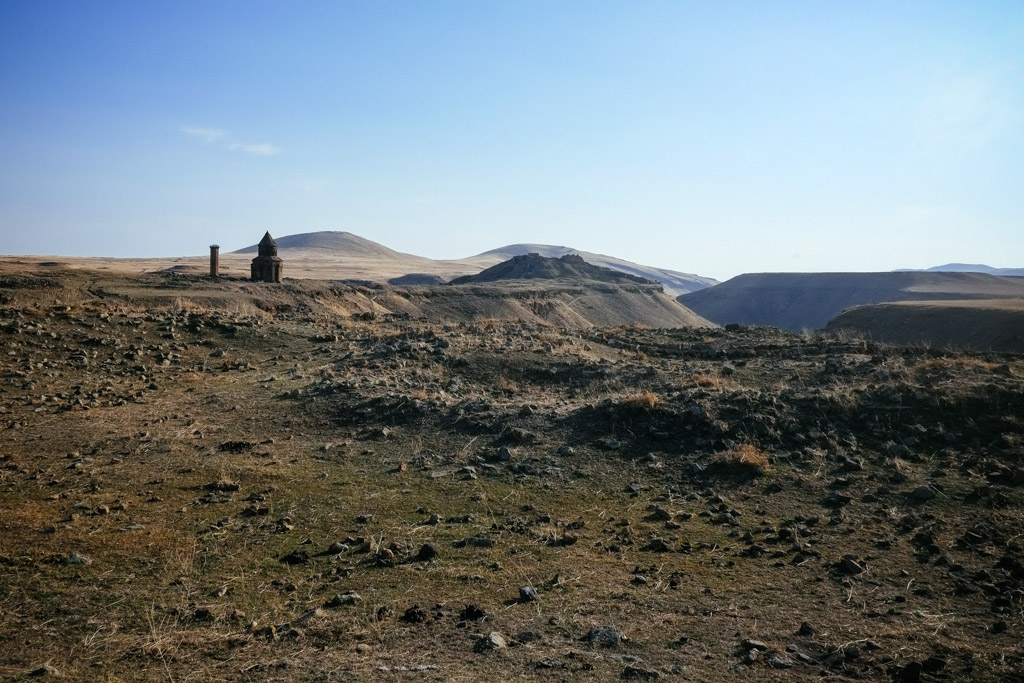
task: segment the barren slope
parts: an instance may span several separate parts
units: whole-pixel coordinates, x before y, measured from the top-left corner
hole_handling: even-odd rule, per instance
[[[774,326],[795,331],[820,329],[843,310],[856,305],[897,301],[920,300],[1013,298],[1024,296],[1024,278],[1011,278],[973,273],[886,272],[882,273],[786,273],[744,274],[714,287],[678,297],[682,303],[704,317],[719,324],[733,323]]]
[[[451,281],[453,285],[472,283],[496,282],[512,280],[535,280],[574,279],[608,283],[659,284],[651,280],[634,275],[588,263],[577,254],[568,254],[558,258],[550,258],[534,253],[530,253],[513,257],[473,275],[464,276]]]
[[[41,272],[3,269],[3,281],[17,285],[0,291],[1,301],[11,306],[28,305],[42,291],[52,291],[53,300],[63,305],[77,305],[96,300],[124,299],[143,305],[191,310],[198,308],[249,314],[297,311],[346,319],[353,317],[428,320],[438,324],[480,321],[520,322],[577,330],[594,326],[641,325],[658,328],[714,326],[660,291],[660,286],[637,283],[618,284],[587,281],[517,281],[456,286],[424,286],[402,287],[308,280],[296,280],[271,287],[237,278],[222,278],[218,280],[179,273],[157,273],[131,277],[121,275],[51,268]]]
[[[951,349],[964,349],[1024,353],[1024,299],[998,299],[989,300],[909,301],[859,306],[846,310],[828,323],[826,329],[833,332],[848,331],[876,341],[898,344],[914,344]]]
[[[715,285],[718,281],[706,277],[643,265],[609,256],[576,249],[568,247],[538,244],[513,244],[456,261],[480,269],[488,267],[516,256],[531,253],[538,253],[543,256],[555,258],[574,254],[580,256],[589,263],[660,282],[668,293],[675,296],[703,289]]]

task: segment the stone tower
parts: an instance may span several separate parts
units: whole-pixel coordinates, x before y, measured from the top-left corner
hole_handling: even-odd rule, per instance
[[[213,244],[215,245],[210,245],[210,277],[215,278],[219,276],[219,245]]]
[[[278,246],[268,230],[258,245],[258,256],[251,261],[251,281],[281,283],[283,260],[277,255]]]

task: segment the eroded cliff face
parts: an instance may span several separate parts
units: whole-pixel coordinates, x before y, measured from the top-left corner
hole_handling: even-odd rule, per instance
[[[515,321],[571,329],[583,329],[595,326],[638,325],[660,328],[713,326],[665,294],[658,285],[629,282],[618,284],[589,281],[551,280],[506,281],[463,286],[394,286],[355,281],[343,282],[293,280],[271,285],[249,283],[240,279],[222,278],[215,280],[201,276],[172,273],[123,276],[76,270],[54,270],[44,274],[11,274],[18,286],[0,290],[0,296],[14,303],[38,304],[39,297],[29,296],[32,287],[45,287],[50,297],[71,306],[112,306],[203,311],[247,311],[262,317],[286,313],[342,319],[353,317],[395,317],[443,323],[471,322],[484,320]]]

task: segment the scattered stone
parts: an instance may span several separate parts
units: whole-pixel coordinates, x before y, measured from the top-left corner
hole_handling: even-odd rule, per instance
[[[842,574],[851,575],[857,575],[861,574],[865,571],[865,567],[852,556],[847,555],[843,558],[835,565],[837,570]]]
[[[310,559],[309,555],[305,550],[299,549],[295,549],[290,553],[280,558],[280,562],[290,565],[295,565],[308,563]]]
[[[626,639],[623,633],[614,627],[606,626],[599,626],[591,629],[585,638],[586,642],[592,646],[605,647],[613,647],[617,646]]]
[[[915,502],[920,503],[926,502],[932,499],[936,496],[935,490],[928,486],[920,486],[909,494],[908,495],[909,499]]]
[[[337,594],[330,600],[325,603],[323,607],[330,608],[338,608],[344,606],[353,605],[363,600],[357,592],[351,592],[344,594]]]
[[[797,635],[804,637],[809,637],[815,635],[816,632],[813,626],[809,622],[803,621],[797,633]]]
[[[539,598],[537,589],[531,586],[526,586],[519,588],[519,602],[525,603],[534,601]]]
[[[503,650],[507,648],[507,643],[504,637],[496,631],[492,631],[487,635],[477,641],[474,646],[474,651],[478,653],[484,653],[497,650]]]
[[[48,663],[45,663],[29,672],[28,676],[37,677],[42,677],[47,676],[56,677],[60,677],[61,675],[58,669]]]
[[[203,488],[208,491],[215,492],[237,492],[240,488],[239,484],[221,480],[207,483]]]
[[[427,617],[426,611],[418,604],[415,604],[408,608],[398,620],[407,623],[422,623],[426,621]]]
[[[325,616],[323,610],[319,608],[313,608],[303,613],[300,617],[295,620],[298,625],[302,626],[306,626],[315,619]]]
[[[642,548],[642,551],[663,553],[664,552],[672,552],[672,548],[665,540],[658,538],[653,538],[647,545]]]
[[[553,658],[549,658],[537,662],[536,667],[539,669],[558,669],[565,668],[565,664],[560,660]]]
[[[912,661],[898,670],[896,678],[900,683],[920,683],[923,666],[920,662]]]
[[[671,521],[673,517],[672,513],[664,508],[656,504],[652,504],[649,508],[649,518],[653,521]]]
[[[755,649],[761,652],[766,652],[769,650],[769,646],[763,641],[752,639],[744,639],[741,643],[742,648],[745,650],[750,650]]]
[[[487,616],[484,610],[473,604],[466,604],[459,614],[459,621],[479,621],[484,620]]]
[[[415,558],[416,561],[425,562],[430,561],[435,559],[439,556],[439,552],[434,545],[428,543],[424,543],[419,550]]]
[[[662,675],[657,671],[646,669],[633,665],[627,665],[624,669],[621,675],[621,678],[627,680],[656,680]]]
[[[458,548],[466,547],[487,548],[493,547],[496,543],[493,539],[485,537],[468,537],[459,541],[455,541],[453,545]]]
[[[62,556],[59,560],[60,564],[67,565],[89,565],[92,561],[91,559],[77,552],[75,552]]]
[[[192,620],[199,622],[211,622],[215,620],[215,616],[209,608],[205,607],[198,607],[192,614]]]

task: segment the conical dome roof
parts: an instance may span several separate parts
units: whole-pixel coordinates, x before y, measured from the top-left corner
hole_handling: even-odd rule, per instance
[[[259,243],[258,248],[258,252],[259,256],[276,256],[277,254],[278,246],[276,242],[272,237],[268,230]]]

